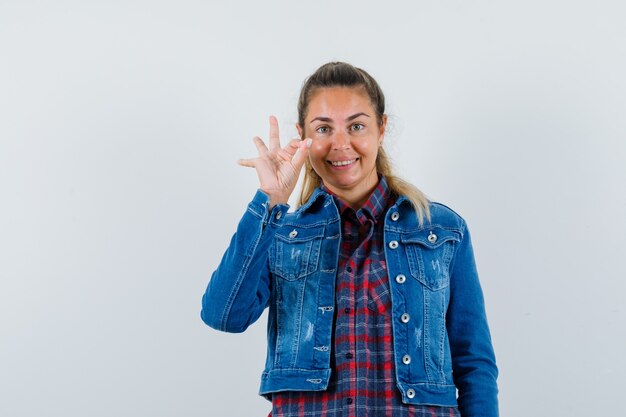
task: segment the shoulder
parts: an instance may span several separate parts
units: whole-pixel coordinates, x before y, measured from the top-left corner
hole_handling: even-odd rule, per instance
[[[447,205],[440,202],[433,201],[429,201],[429,206],[431,217],[436,218],[443,219],[451,221],[456,221],[460,223],[464,223],[463,217],[456,211]]]
[[[317,228],[326,226],[340,221],[338,210],[333,201],[332,197],[327,194],[320,194],[309,200],[306,204],[299,207],[294,211],[285,212],[281,224],[281,228]]]
[[[430,222],[425,222],[432,227],[440,227],[448,229],[456,229],[463,235],[466,229],[466,223],[463,217],[457,212],[448,206],[439,202],[431,201],[429,202],[430,216]]]
[[[398,223],[392,221],[388,226],[392,229],[398,228],[405,232],[416,232],[431,231],[435,229],[445,229],[453,232],[457,232],[462,238],[466,228],[465,221],[462,216],[448,206],[439,202],[428,200],[428,215],[420,222],[418,213],[407,198],[401,195],[396,202],[392,211],[398,211],[400,220]]]
[[[429,217],[425,218],[421,224],[418,219],[418,214],[406,197],[401,197],[398,201],[401,213],[409,214],[410,224],[421,230],[425,229],[440,228],[458,231],[462,236],[466,227],[465,221],[461,215],[447,205],[440,202],[429,200],[428,205]]]

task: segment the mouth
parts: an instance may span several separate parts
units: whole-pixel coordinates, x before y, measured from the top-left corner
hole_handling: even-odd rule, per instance
[[[355,158],[355,159],[344,160],[340,161],[332,161],[328,160],[327,163],[328,163],[334,167],[342,167],[351,165],[357,162],[359,158]]]

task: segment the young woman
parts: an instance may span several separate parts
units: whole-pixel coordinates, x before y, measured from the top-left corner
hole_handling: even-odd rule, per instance
[[[254,138],[259,157],[241,160],[240,165],[256,168],[260,183],[217,270],[213,274],[203,298],[202,319],[213,328],[229,332],[243,332],[269,306],[267,358],[259,392],[273,402],[272,416],[431,416],[497,417],[497,369],[467,226],[461,217],[444,205],[428,201],[418,189],[395,176],[382,146],[387,122],[383,92],[370,74],[345,62],[326,63],[307,79],[299,96],[297,129],[302,140],[293,140],[284,147],[280,145],[277,120],[271,116],[268,147],[261,138]],[[298,210],[288,214],[287,202],[304,166],[305,178]]]

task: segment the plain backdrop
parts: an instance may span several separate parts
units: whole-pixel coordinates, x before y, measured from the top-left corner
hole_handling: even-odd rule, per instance
[[[89,1],[0,1],[0,416],[156,416],[266,416],[271,405],[257,394],[265,353],[265,315],[244,334],[223,334],[204,326],[199,316],[201,295],[258,183],[253,170],[237,166],[237,158],[254,156],[253,135],[267,136],[269,114],[278,116],[284,139],[295,136],[296,102],[303,79],[329,60],[346,60],[371,72],[386,93],[391,125],[385,142],[400,175],[419,186],[431,199],[450,205],[466,219],[471,229],[498,362],[502,417],[619,415],[623,409],[626,339],[626,219],[626,6],[620,0],[430,1]]]

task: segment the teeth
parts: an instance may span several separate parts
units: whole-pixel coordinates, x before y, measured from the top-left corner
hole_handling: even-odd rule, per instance
[[[334,166],[342,166],[349,165],[355,162],[357,160],[355,159],[351,159],[353,160],[339,161],[331,161],[331,164]]]

